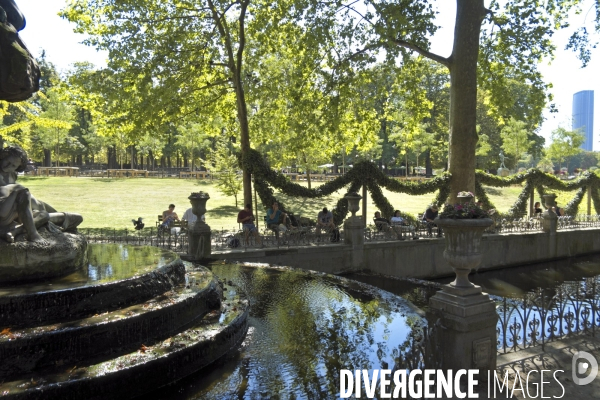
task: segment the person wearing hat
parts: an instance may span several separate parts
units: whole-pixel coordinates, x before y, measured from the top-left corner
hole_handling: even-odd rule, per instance
[[[434,223],[435,218],[438,216],[438,209],[437,205],[433,204],[429,207],[428,207],[423,216],[423,221],[427,223],[427,226],[428,236],[432,236],[432,232],[433,228],[438,226]],[[438,232],[436,236],[441,237],[441,229],[438,228]]]

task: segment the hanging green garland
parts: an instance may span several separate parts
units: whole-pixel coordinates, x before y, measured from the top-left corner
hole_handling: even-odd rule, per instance
[[[596,212],[596,214],[600,214],[600,196],[598,187],[592,187],[591,192],[591,196],[594,206],[594,208]]]
[[[578,208],[587,190],[587,187],[581,187],[576,193],[575,197],[569,201],[564,210],[566,215],[575,216],[577,213]]]
[[[533,192],[534,188],[532,180],[527,180],[525,184],[523,189],[519,195],[517,200],[506,213],[510,216],[515,217],[519,217],[527,213],[527,204],[530,197]]]
[[[482,205],[485,210],[488,210],[495,209],[495,207],[491,202],[483,186],[480,181],[481,180],[476,180],[475,185],[475,193],[477,200],[482,202]]]
[[[393,214],[394,208],[383,194],[382,187],[394,193],[406,193],[412,195],[421,195],[439,191],[432,203],[441,206],[450,195],[450,174],[446,173],[423,182],[402,182],[387,176],[373,163],[365,161],[356,163],[350,171],[314,189],[310,189],[289,180],[287,176],[270,168],[258,151],[251,149],[240,163],[243,168],[254,176],[255,187],[264,207],[269,208],[276,199],[272,187],[277,189],[289,196],[312,198],[328,196],[348,186],[348,192],[357,192],[363,185],[370,191],[373,202],[385,218],[390,218]],[[476,170],[475,194],[486,209],[494,208],[483,186],[502,187],[525,183],[520,195],[507,214],[513,216],[525,214],[527,210],[527,202],[535,189],[541,199],[546,189],[564,191],[579,190],[566,207],[567,213],[572,216],[581,202],[587,188],[591,186],[592,198],[596,212],[600,214],[600,195],[597,190],[600,186],[600,177],[595,173],[587,172],[575,181],[564,182],[553,176],[536,169],[531,169],[508,177],[500,177]],[[348,212],[346,199],[340,198],[333,211],[335,224],[341,224]],[[417,222],[413,216],[401,212],[402,216],[412,222]],[[286,211],[286,206],[279,201],[280,209]]]

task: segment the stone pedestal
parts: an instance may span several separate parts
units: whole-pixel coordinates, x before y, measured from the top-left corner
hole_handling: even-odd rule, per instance
[[[351,216],[344,223],[344,243],[352,248],[352,262],[351,269],[360,269],[363,267],[364,247],[364,225],[361,217],[357,216]]]
[[[188,256],[195,260],[210,258],[211,252],[211,244],[210,227],[202,219],[202,215],[206,214],[206,201],[210,198],[208,194],[203,192],[193,193],[188,197],[192,205],[192,213],[197,216],[197,220],[188,232]]]
[[[510,170],[507,168],[498,168],[497,173],[498,176],[505,177],[509,175],[510,175]]]
[[[359,209],[359,202],[362,197],[356,193],[346,193],[345,198],[348,202],[348,210],[353,214],[344,223],[344,244],[352,246],[352,258],[351,269],[360,269],[363,267],[364,247],[364,229],[365,227],[363,218],[356,216],[356,213]]]
[[[25,235],[18,237],[16,243],[7,243],[0,240],[0,284],[19,281],[48,279],[68,274],[87,266],[87,242],[84,236],[75,233],[51,232],[46,229],[40,229],[39,233],[44,239],[46,243],[32,242],[25,240]]]
[[[542,228],[544,232],[554,234],[556,233],[557,229],[558,216],[556,214],[552,209],[553,206],[554,208],[556,197],[558,197],[554,194],[545,194],[543,198],[547,210],[542,213]]]
[[[554,234],[556,233],[557,229],[558,216],[550,209],[548,209],[542,213],[542,228],[544,232]]]
[[[494,370],[496,366],[496,352],[497,338],[496,327],[498,319],[495,304],[486,293],[482,293],[480,286],[474,286],[468,289],[459,289],[447,284],[443,289],[430,298],[429,302],[430,306],[427,317],[431,325],[439,319],[443,328],[438,336],[442,351],[443,369],[451,369],[455,371],[462,369],[480,369],[479,378],[487,377],[487,370]]]
[[[493,370],[496,366],[496,325],[498,318],[495,305],[488,295],[482,292],[481,287],[472,284],[467,277],[471,269],[477,269],[482,259],[480,248],[481,238],[484,230],[492,224],[492,219],[439,219],[435,222],[444,230],[446,243],[444,257],[452,267],[456,274],[456,279],[433,296],[429,302],[428,320],[433,324],[439,319],[443,328],[438,338],[443,342],[439,345],[442,350],[442,368],[455,370],[462,369],[480,369],[480,377],[487,377],[487,370]]]

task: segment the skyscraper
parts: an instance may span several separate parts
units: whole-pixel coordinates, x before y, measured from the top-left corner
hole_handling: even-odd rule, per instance
[[[585,140],[581,147],[583,149],[587,151],[593,151],[593,130],[594,108],[594,90],[585,90],[575,93],[573,96],[572,119],[572,130],[579,129],[585,136]]]

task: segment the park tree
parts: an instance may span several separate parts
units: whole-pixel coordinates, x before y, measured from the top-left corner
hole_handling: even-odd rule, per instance
[[[457,193],[462,190],[475,190],[475,156],[478,137],[476,129],[477,92],[479,88],[489,91],[491,99],[499,110],[507,101],[507,96],[502,95],[507,77],[526,84],[528,89],[546,97],[545,85],[536,65],[545,57],[553,55],[554,48],[550,40],[554,32],[567,26],[566,21],[569,11],[580,6],[583,2],[578,0],[550,1],[523,1],[511,0],[503,2],[493,1],[486,8],[483,0],[456,0],[454,39],[450,56],[444,57],[429,50],[429,39],[436,30],[433,1],[397,1],[377,0],[368,2],[368,6],[355,2],[347,6],[348,16],[356,20],[355,35],[364,38],[364,50],[378,44],[389,52],[396,48],[401,48],[403,52],[415,52],[447,67],[450,73],[449,156],[449,170],[452,174],[451,183],[451,201],[455,201]],[[572,42],[574,47],[581,49],[588,45],[585,37]]]
[[[90,35],[86,43],[109,51],[109,68],[115,73],[123,89],[120,94],[135,100],[131,115],[140,129],[147,125],[159,126],[167,122],[176,122],[183,115],[202,112],[231,94],[238,125],[238,136],[242,154],[248,154],[251,140],[246,93],[253,84],[253,73],[246,68],[248,58],[260,57],[264,51],[277,46],[277,41],[285,32],[291,38],[300,30],[313,30],[310,43],[298,51],[328,45],[326,37],[336,17],[334,9],[324,3],[295,1],[261,2],[253,0],[232,1],[210,0],[194,1],[186,0],[168,1],[130,0],[115,2],[111,0],[75,0],[70,2],[61,15],[76,24],[76,31]],[[252,203],[251,178],[248,172],[243,170],[244,203]],[[261,44],[249,54],[247,50],[249,43]],[[331,22],[328,27],[322,20]]]
[[[566,162],[567,171],[569,167],[569,158],[582,152],[581,146],[585,140],[585,135],[577,130],[568,130],[562,127],[559,127],[552,132],[552,143],[547,150],[547,154],[549,158],[558,162],[559,164],[559,168],[562,168],[562,164]]]
[[[214,147],[203,162],[204,166],[211,171],[211,175],[216,176],[218,190],[224,195],[234,197],[236,209],[238,206],[238,195],[242,189],[242,182],[238,173],[238,160],[235,151],[235,146],[231,143],[231,139],[225,135],[221,135],[215,138]]]
[[[507,155],[511,155],[515,160],[519,160],[523,154],[528,152],[535,142],[529,138],[529,134],[525,122],[514,119],[516,118],[511,117],[504,126],[501,131],[502,144],[502,148]]]
[[[189,122],[178,127],[178,132],[177,143],[178,145],[186,156],[186,162],[189,156],[190,166],[191,170],[194,170],[197,165],[196,160],[200,158],[202,153],[210,146],[210,141],[207,134],[205,133],[206,129],[201,123],[193,122]]]
[[[546,156],[539,160],[539,161],[536,166],[536,168],[537,168],[544,172],[549,173],[553,173],[554,171],[554,164],[550,158]]]
[[[70,129],[74,123],[74,118],[73,109],[66,101],[57,87],[53,87],[48,90],[46,95],[42,96],[41,101],[42,111],[40,116],[43,120],[35,124],[32,130],[32,134],[36,136],[45,149],[53,149],[56,162],[56,166],[60,166],[61,152],[61,147],[66,144]],[[45,165],[50,166],[52,162],[49,156],[45,161]],[[47,156],[51,155],[48,151]]]

